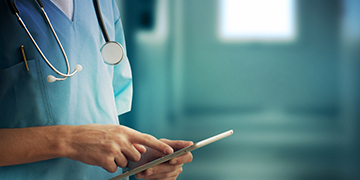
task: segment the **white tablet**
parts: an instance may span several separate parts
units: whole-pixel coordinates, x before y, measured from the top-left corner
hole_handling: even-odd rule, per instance
[[[209,144],[233,134],[233,130],[230,130],[225,132],[214,136],[204,140],[196,143],[192,145],[185,148],[179,150],[173,153],[157,159],[145,164],[126,172],[120,175],[110,179],[111,180],[120,180],[124,178],[135,174],[143,171],[147,169],[160,164],[168,161],[174,158],[182,155],[188,152],[199,148]]]

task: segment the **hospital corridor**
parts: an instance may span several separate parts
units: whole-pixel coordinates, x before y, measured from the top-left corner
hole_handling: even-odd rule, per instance
[[[178,180],[353,180],[360,179],[360,120],[360,1],[355,0],[164,0],[117,0],[125,34],[127,55],[132,69],[134,85],[134,93],[132,111],[120,116],[120,123],[154,135],[159,138],[182,139],[196,142],[233,128],[233,135],[209,145],[193,151],[194,160],[185,166]]]

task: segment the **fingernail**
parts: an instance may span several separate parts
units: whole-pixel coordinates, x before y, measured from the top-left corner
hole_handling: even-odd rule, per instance
[[[171,148],[167,148],[165,151],[166,154],[170,154],[174,152],[173,151]]]
[[[170,161],[170,164],[174,165],[177,164],[177,161],[173,159],[173,160]]]
[[[149,168],[146,172],[146,175],[149,176],[153,174],[153,171],[150,169]]]
[[[145,176],[141,174],[137,174],[136,177],[136,178],[141,179]]]

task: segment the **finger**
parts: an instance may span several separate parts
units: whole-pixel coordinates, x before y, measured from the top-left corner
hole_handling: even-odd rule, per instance
[[[139,131],[132,130],[129,138],[130,142],[139,144],[147,146],[156,150],[162,152],[166,154],[170,154],[174,152],[174,151],[171,146],[170,146],[154,137],[150,135],[138,132]]]
[[[169,145],[176,151],[183,148],[190,146],[194,144],[192,141],[187,141],[177,140],[177,141],[166,139],[161,139],[159,140]]]
[[[193,156],[191,152],[189,152],[183,155],[170,160],[169,163],[170,164],[174,165],[176,164],[180,164],[189,163],[193,160]]]
[[[104,164],[102,167],[107,171],[111,173],[112,173],[116,172],[118,167],[114,160],[114,159],[109,158]]]
[[[116,157],[115,160],[116,165],[122,168],[126,167],[128,162],[126,158],[122,155],[120,155]]]
[[[151,179],[153,178],[149,179],[146,180],[176,180],[178,176],[175,177],[165,178],[157,179],[159,178],[157,178]]]
[[[103,167],[103,169],[104,169],[110,173],[115,173],[117,171],[117,167],[115,163],[114,162],[114,166],[108,167]]]
[[[141,154],[140,153],[132,144],[128,143],[129,144],[124,144],[121,149],[122,153],[124,153],[124,154],[128,160],[135,162],[139,161],[141,157]]]
[[[140,178],[149,179],[165,179],[170,178],[170,179],[178,176],[183,170],[182,166],[179,166],[173,170],[168,172],[158,173],[153,172],[151,173],[147,171],[144,172]]]
[[[146,149],[143,145],[134,143],[133,145],[137,150],[138,151],[140,152],[138,153],[144,154],[146,151]]]
[[[148,169],[144,171],[144,173],[145,175],[150,176],[152,174],[159,174],[168,173],[178,170],[176,169],[180,169],[183,165],[184,164],[176,165],[172,165],[168,163],[165,163],[158,165]]]

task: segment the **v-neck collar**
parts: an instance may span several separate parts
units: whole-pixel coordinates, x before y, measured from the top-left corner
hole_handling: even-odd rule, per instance
[[[73,18],[73,4],[74,4],[73,0],[49,0],[58,7],[68,18],[72,20]]]
[[[73,16],[72,21],[59,7],[49,0],[42,0],[45,2],[52,8],[53,8],[53,10],[63,18],[67,20],[66,21],[70,23],[70,24],[74,24],[75,20],[76,22],[77,14],[77,1],[75,0],[73,0]],[[47,7],[44,7],[45,11],[47,11],[46,8]]]

